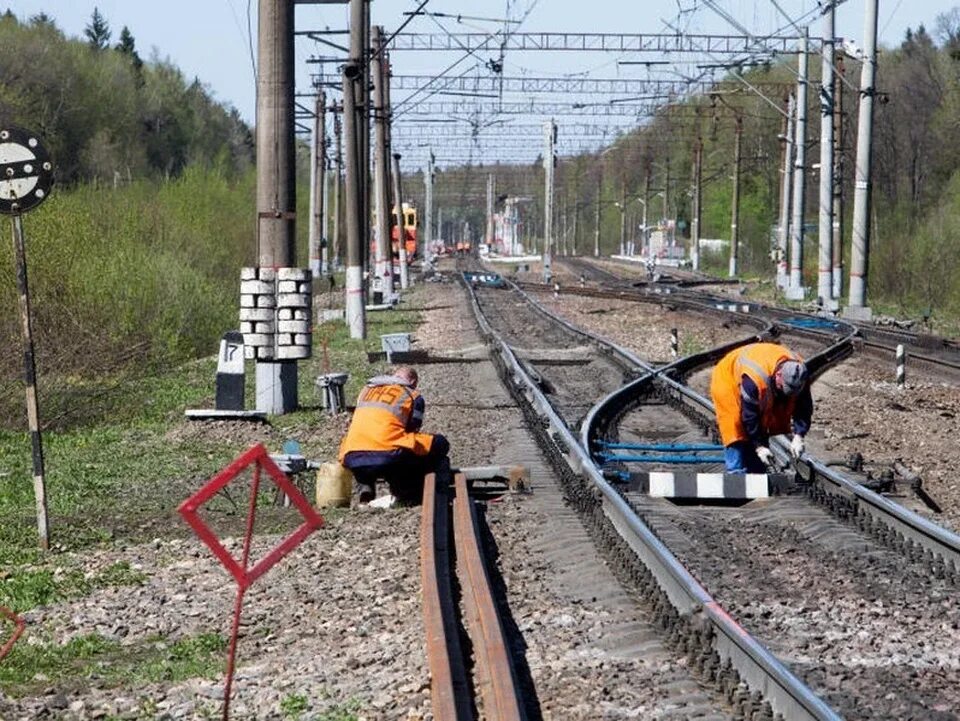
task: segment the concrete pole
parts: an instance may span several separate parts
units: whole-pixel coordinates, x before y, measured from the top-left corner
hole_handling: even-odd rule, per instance
[[[258,264],[260,268],[291,267],[295,258],[296,164],[295,159],[294,94],[294,4],[259,0],[258,33],[257,120],[257,220]],[[258,361],[256,365],[256,406],[259,411],[275,414],[288,413],[297,407],[297,366],[295,361]]]
[[[403,291],[409,288],[409,280],[407,264],[407,256],[405,240],[405,232],[403,220],[403,211],[400,162],[401,154],[393,153],[393,180],[396,221],[398,232],[398,243],[400,286]]]
[[[626,193],[626,184],[624,179],[622,184],[621,193],[621,201],[619,205],[620,213],[620,245],[619,252],[622,257],[626,254],[626,212],[627,208]]]
[[[691,237],[691,252],[692,266],[694,270],[699,270],[700,264],[700,239],[702,192],[702,165],[703,145],[702,138],[698,137],[695,146],[693,176],[694,174],[693,207]]]
[[[315,278],[320,276],[321,269],[321,243],[323,216],[323,173],[322,168],[324,160],[324,142],[323,109],[325,101],[324,94],[321,90],[317,95],[311,143],[309,214],[308,250],[309,254],[309,267]]]
[[[648,161],[646,168],[644,186],[643,208],[642,217],[641,255],[649,255],[648,207],[650,200],[651,167]]]
[[[372,40],[376,56],[373,62],[372,72],[374,88],[375,148],[375,163],[374,192],[376,219],[375,283],[380,286],[380,298],[374,297],[375,302],[383,302],[383,297],[392,297],[393,289],[391,250],[389,191],[389,171],[387,137],[390,111],[386,104],[385,85],[388,81],[383,56],[383,29],[376,25],[372,30]]]
[[[731,220],[731,235],[728,277],[733,278],[738,275],[739,235],[740,189],[741,151],[742,129],[742,118],[736,117],[734,145],[733,177]]]
[[[562,207],[561,211],[562,227],[561,253],[564,257],[568,255],[568,229],[567,196],[564,192],[562,199]]]
[[[833,300],[832,265],[833,259],[832,240],[834,166],[833,159],[833,129],[834,97],[833,67],[835,20],[835,4],[830,0],[823,14],[822,62],[820,96],[820,157],[818,251],[818,296],[824,307],[831,310],[837,307]]]
[[[670,211],[670,188],[671,184],[670,171],[670,160],[668,156],[665,160],[665,176],[663,202],[663,212],[664,220],[668,220]],[[673,233],[669,240],[668,246],[672,248],[675,244],[676,234],[676,227],[674,223]]]
[[[425,193],[425,217],[422,222],[424,233],[424,258],[427,249],[431,247],[433,239],[433,188],[434,166],[434,157],[432,152],[430,152],[424,173]]]
[[[345,206],[347,237],[346,297],[345,301],[346,321],[352,339],[366,339],[365,314],[365,297],[363,285],[363,267],[364,239],[361,233],[364,226],[361,216],[360,189],[360,148],[356,136],[359,114],[355,101],[356,86],[362,77],[361,69],[353,62],[345,65],[342,72],[343,94],[344,142],[346,151]]]
[[[808,54],[808,46],[805,29],[800,41],[800,47],[798,58],[797,112],[795,134],[795,160],[793,184],[793,200],[791,232],[790,280],[786,293],[786,297],[793,300],[801,300],[805,297],[802,278],[806,183],[806,138],[807,116]]]
[[[597,187],[595,211],[595,224],[594,247],[594,257],[600,257],[600,235],[601,213],[602,175],[598,172],[597,181]]]
[[[576,256],[578,253],[579,231],[580,225],[579,227],[580,204],[575,198],[573,216],[572,241],[571,255]]]
[[[343,261],[341,230],[341,219],[342,213],[341,190],[343,171],[342,144],[342,133],[340,115],[335,113],[334,118],[335,150],[334,199],[332,242],[334,247],[334,255],[333,265],[335,269],[339,269]]]
[[[494,239],[494,184],[495,180],[493,174],[489,174],[487,178],[486,205],[486,237],[485,241],[490,249],[493,247]]]
[[[871,193],[872,175],[872,131],[877,59],[876,50],[878,0],[868,0],[866,4],[864,40],[864,57],[862,62],[855,171],[854,198],[851,263],[849,289],[849,307],[844,311],[847,317],[863,320],[870,320],[873,314],[867,304],[867,285],[869,261]]]
[[[843,179],[844,161],[842,141],[843,105],[843,79],[844,69],[842,53],[836,53],[834,80],[834,113],[833,117],[834,129],[833,135],[834,149],[834,167],[833,208],[832,227],[833,239],[832,246],[833,262],[832,285],[832,298],[837,302],[843,296]]]
[[[790,220],[793,158],[793,147],[795,107],[795,99],[791,93],[786,100],[786,116],[783,122],[783,131],[780,137],[783,149],[783,156],[781,180],[780,213],[778,226],[777,249],[777,272],[776,283],[779,288],[786,289],[789,280],[788,263],[788,247]]]
[[[437,212],[437,223],[436,227],[438,239],[443,240],[443,210],[441,206]]]
[[[552,120],[544,123],[544,155],[545,185],[544,216],[543,267],[543,278],[545,283],[549,283],[552,279],[551,260],[553,249],[553,213],[554,191],[554,147],[556,132],[556,125]]]

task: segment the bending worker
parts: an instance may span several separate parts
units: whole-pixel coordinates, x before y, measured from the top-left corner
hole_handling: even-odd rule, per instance
[[[790,448],[793,458],[799,458],[804,449],[804,437],[810,428],[813,406],[807,367],[800,357],[782,345],[771,343],[754,343],[733,350],[721,359],[713,371],[710,388],[722,442],[725,447],[725,463],[727,473],[764,473],[774,459],[769,446],[769,436],[793,432]]]
[[[443,435],[420,433],[426,403],[417,390],[418,374],[412,367],[398,367],[392,375],[373,377],[361,391],[350,425],[339,449],[339,462],[352,472],[357,483],[360,503],[374,500],[377,478],[386,478],[394,497],[401,501],[420,502],[422,498],[424,474],[432,472],[449,476],[449,443]]]

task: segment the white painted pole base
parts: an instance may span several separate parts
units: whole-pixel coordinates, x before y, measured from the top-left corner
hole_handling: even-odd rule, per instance
[[[365,302],[363,289],[362,266],[351,266],[346,269],[346,281],[345,319],[350,331],[350,337],[356,339],[366,338],[365,319]]]
[[[278,415],[294,411],[298,408],[297,378],[298,380],[297,365],[295,361],[283,361],[279,362],[256,362],[256,407],[258,411],[270,414]]]

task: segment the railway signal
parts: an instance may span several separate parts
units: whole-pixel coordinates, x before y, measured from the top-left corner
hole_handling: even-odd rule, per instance
[[[36,385],[36,372],[30,310],[26,254],[21,214],[39,206],[48,196],[54,180],[52,163],[46,150],[37,135],[18,127],[0,126],[0,214],[11,215],[19,307],[21,320],[28,423],[31,436],[34,486],[40,546],[46,551],[49,547],[49,533],[42,440],[39,424],[39,406]]]

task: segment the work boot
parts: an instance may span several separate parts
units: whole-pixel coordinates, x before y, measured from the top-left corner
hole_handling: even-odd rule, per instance
[[[376,496],[375,490],[372,486],[365,484],[357,484],[358,498],[358,502],[361,504],[366,504],[374,500]]]

